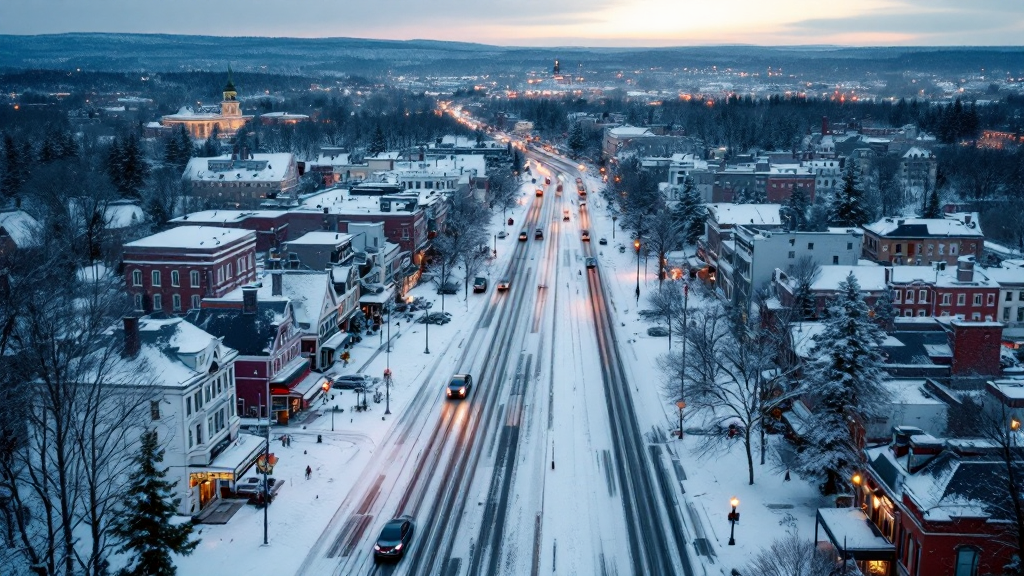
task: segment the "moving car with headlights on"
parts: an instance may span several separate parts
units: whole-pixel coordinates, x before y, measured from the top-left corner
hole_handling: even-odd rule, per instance
[[[510,279],[504,278],[498,282],[497,287],[497,291],[508,291],[510,284]]]
[[[414,529],[414,523],[410,516],[405,515],[388,521],[382,529],[374,547],[374,554],[375,560],[388,559],[400,559],[410,544]]]
[[[520,241],[524,241],[528,240],[528,234],[524,231],[522,231],[519,235],[518,240]]]
[[[454,398],[464,399],[472,387],[473,381],[472,376],[468,374],[456,374],[452,376],[446,390],[446,395],[449,399]]]

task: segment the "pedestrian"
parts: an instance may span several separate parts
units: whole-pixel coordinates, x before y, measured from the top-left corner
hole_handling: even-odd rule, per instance
[[[305,476],[306,480],[309,480],[311,476],[312,471],[311,467],[307,465],[306,469],[305,470]]]
[[[349,352],[347,350],[342,353],[341,358],[345,366],[349,365],[350,356]]]

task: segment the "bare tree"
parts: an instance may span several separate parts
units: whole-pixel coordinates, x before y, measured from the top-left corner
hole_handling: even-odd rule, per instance
[[[658,262],[658,274],[659,286],[663,283],[666,277],[667,253],[680,248],[682,243],[682,228],[669,210],[662,210],[650,218],[650,224],[647,231],[646,243],[651,253],[657,256]]]
[[[786,537],[774,540],[768,548],[762,549],[744,570],[742,576],[830,576],[835,568],[835,563],[829,554],[817,548],[814,542],[800,538],[794,533],[790,533]]]

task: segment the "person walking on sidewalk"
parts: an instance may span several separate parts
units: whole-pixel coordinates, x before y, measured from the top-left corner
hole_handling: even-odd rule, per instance
[[[305,476],[306,480],[309,480],[311,476],[312,471],[311,467],[307,465],[306,469],[305,470]]]

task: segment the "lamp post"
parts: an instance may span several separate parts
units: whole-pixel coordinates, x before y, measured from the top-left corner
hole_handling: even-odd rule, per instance
[[[854,505],[859,506],[860,491],[860,487],[863,481],[862,476],[858,473],[856,473],[852,476],[851,481],[854,486]]]
[[[679,411],[679,434],[678,436],[681,440],[683,437],[683,410],[686,406],[686,402],[682,400],[678,400],[676,404]]]
[[[389,368],[386,368],[384,372],[384,381],[386,389],[386,406],[385,415],[390,415],[390,389],[392,382],[392,374]]]
[[[494,242],[493,255],[496,259],[497,256],[497,252],[496,247],[497,234],[493,235]]]
[[[737,509],[739,502],[738,498],[734,497],[730,501],[732,510],[728,515],[728,519],[731,525],[730,534],[728,545],[735,545],[735,541],[734,534],[735,524],[739,522],[740,515],[737,511]]]
[[[612,218],[613,223],[612,238],[615,239],[615,232],[617,217],[618,219],[617,215],[612,215],[611,220]]]
[[[332,432],[335,431],[335,415],[338,411],[338,407],[339,406],[335,405],[332,408]]]
[[[641,243],[638,237],[637,239],[634,240],[634,247],[636,252],[637,260],[636,287],[635,291],[637,304],[639,304],[640,290],[640,249]]]

